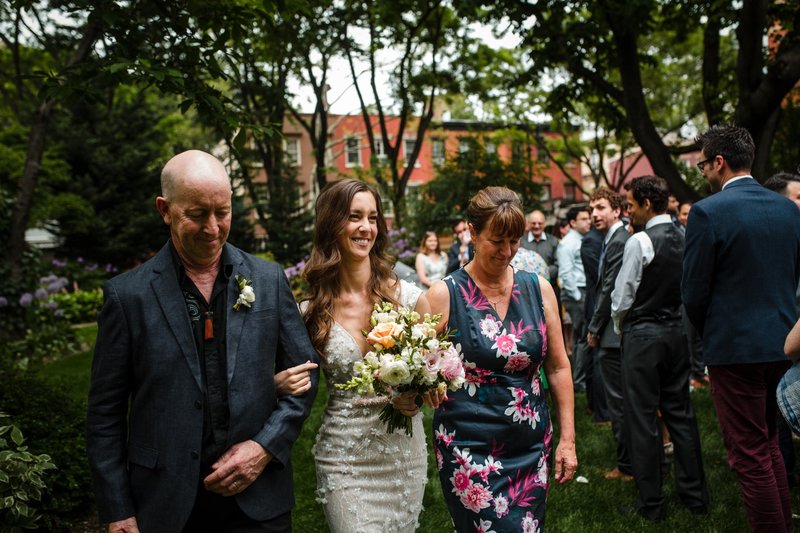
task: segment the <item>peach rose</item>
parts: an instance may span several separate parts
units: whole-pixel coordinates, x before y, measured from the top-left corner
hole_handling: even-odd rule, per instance
[[[378,323],[369,333],[366,340],[372,345],[379,345],[386,349],[390,349],[396,345],[396,341],[395,337],[401,338],[403,333],[403,328],[397,324],[392,322]]]

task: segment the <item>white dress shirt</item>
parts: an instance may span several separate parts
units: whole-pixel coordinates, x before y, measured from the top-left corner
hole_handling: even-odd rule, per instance
[[[583,236],[574,229],[570,230],[561,241],[557,250],[557,259],[559,267],[559,279],[561,283],[562,290],[566,292],[571,298],[577,301],[581,300],[581,294],[580,289],[585,287],[586,283],[585,274],[580,253]]]

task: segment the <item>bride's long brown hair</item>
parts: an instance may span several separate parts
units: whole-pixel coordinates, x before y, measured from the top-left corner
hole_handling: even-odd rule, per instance
[[[368,289],[372,302],[390,301],[396,303],[395,292],[398,279],[393,270],[393,261],[385,251],[388,240],[388,232],[379,194],[364,182],[348,178],[328,184],[319,195],[315,204],[316,213],[312,251],[302,274],[309,285],[304,321],[313,344],[318,353],[323,356],[333,322],[334,302],[339,293],[339,273],[343,258],[337,242],[343,232],[350,213],[350,207],[355,194],[366,191],[374,196],[377,208],[377,236],[370,253],[371,273]]]

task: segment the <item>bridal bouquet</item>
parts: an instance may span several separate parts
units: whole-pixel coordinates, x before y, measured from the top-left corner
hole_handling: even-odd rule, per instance
[[[446,340],[447,334],[437,335],[435,328],[442,314],[431,316],[426,313],[420,322],[420,314],[411,309],[385,302],[375,306],[370,319],[371,331],[362,331],[372,348],[362,359],[354,364],[354,376],[347,383],[335,385],[340,389],[355,390],[362,395],[373,395],[376,391],[393,394],[414,391],[421,393],[444,388],[455,390],[464,384],[465,373],[459,348]],[[381,410],[380,419],[387,424],[387,432],[391,433],[400,428],[410,436],[412,432],[411,418],[403,415],[390,402]],[[421,397],[417,400],[421,406]]]

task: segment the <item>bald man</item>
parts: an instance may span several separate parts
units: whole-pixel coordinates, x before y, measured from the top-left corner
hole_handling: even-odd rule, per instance
[[[99,516],[110,532],[291,531],[291,508],[294,502],[290,453],[315,397],[318,373],[309,369],[310,389],[306,393],[278,398],[274,383],[275,372],[317,359],[282,269],[276,264],[262,261],[226,243],[231,224],[231,185],[224,166],[210,154],[194,150],[174,156],[162,170],[162,195],[155,199],[158,212],[170,230],[170,240],[150,261],[106,282],[93,363],[87,420],[87,445]]]
[[[545,216],[543,212],[535,209],[526,216],[526,232],[521,241],[522,247],[536,252],[544,259],[547,264],[551,283],[555,284],[558,274],[558,269],[556,255],[558,244],[558,240],[551,235],[549,236],[544,232],[545,226]]]

